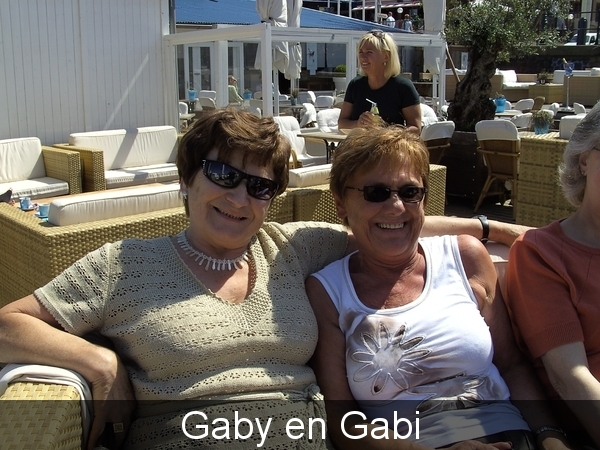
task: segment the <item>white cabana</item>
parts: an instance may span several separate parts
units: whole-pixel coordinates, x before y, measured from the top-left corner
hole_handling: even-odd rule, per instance
[[[271,86],[273,82],[272,41],[294,41],[310,43],[337,43],[346,44],[347,84],[357,72],[357,45],[364,32],[359,31],[287,27],[273,27],[267,23],[245,26],[219,26],[213,29],[172,34],[164,36],[165,54],[165,108],[169,108],[166,115],[170,118],[173,125],[178,124],[178,94],[176,56],[176,45],[213,42],[216,53],[214,60],[215,64],[211,69],[217,81],[227,78],[228,63],[227,52],[227,41],[260,42],[262,86]],[[407,33],[390,33],[398,46],[418,47],[435,49],[440,59],[441,67],[445,67],[445,42],[439,34],[435,35]],[[225,106],[228,98],[226,84],[217,84],[217,106]],[[273,96],[263,96],[263,115],[274,115]],[[444,77],[438,77],[437,83],[443,89]]]

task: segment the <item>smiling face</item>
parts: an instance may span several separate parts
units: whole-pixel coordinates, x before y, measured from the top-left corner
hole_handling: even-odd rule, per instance
[[[371,41],[365,41],[358,51],[358,58],[361,70],[366,76],[380,74],[384,72],[385,65],[389,59],[389,53],[378,49]]]
[[[395,192],[387,200],[377,203],[365,200],[362,192],[355,189],[346,189],[345,195],[343,199],[336,198],[338,213],[342,218],[346,220],[356,238],[357,244],[361,253],[366,256],[370,255],[379,260],[396,263],[405,258],[410,258],[417,250],[417,240],[424,222],[424,202],[408,203],[401,200]],[[407,165],[400,165],[396,159],[390,158],[384,158],[371,170],[351,176],[345,186],[360,188],[367,186],[383,186],[396,190],[408,185],[420,187],[424,185],[421,176],[412,168]]]
[[[187,232],[188,238],[196,248],[212,256],[226,258],[228,253],[239,255],[240,249],[245,249],[253,235],[257,233],[265,220],[271,201],[260,200],[252,197],[247,193],[247,180],[243,180],[236,188],[224,188],[210,181],[200,169],[189,185],[182,181],[181,188],[188,193],[188,201],[190,225]],[[262,167],[249,160],[243,163],[243,154],[241,150],[232,154],[228,164],[248,174],[265,178],[276,179],[272,168]],[[214,148],[206,155],[206,159],[213,160],[218,160],[218,151]]]

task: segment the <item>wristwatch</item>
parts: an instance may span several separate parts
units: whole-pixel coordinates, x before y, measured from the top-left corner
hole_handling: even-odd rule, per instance
[[[490,229],[488,219],[486,215],[477,215],[472,217],[475,218],[479,220],[482,226],[482,231],[483,229],[481,241],[484,245],[488,242],[489,234]]]

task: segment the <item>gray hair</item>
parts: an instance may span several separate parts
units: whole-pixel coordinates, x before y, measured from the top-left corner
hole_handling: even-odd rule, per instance
[[[583,201],[586,179],[582,174],[579,164],[580,156],[591,151],[595,146],[600,144],[600,102],[598,102],[577,125],[564,151],[563,160],[558,169],[559,179],[566,200],[574,206],[579,207]]]

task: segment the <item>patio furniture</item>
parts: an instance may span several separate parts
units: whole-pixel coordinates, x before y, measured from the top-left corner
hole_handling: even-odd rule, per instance
[[[534,111],[541,110],[546,100],[544,96],[536,96],[534,99],[534,103],[531,109],[531,111]]]
[[[273,118],[278,125],[281,132],[289,141],[296,157],[302,168],[303,167],[323,164],[327,164],[327,151],[323,142],[316,141],[308,142],[298,135],[301,131],[300,125],[297,119],[292,116],[275,116]]]
[[[299,124],[301,128],[309,127],[313,127],[317,121],[317,112],[315,106],[311,103],[303,103],[302,108],[299,112],[300,117]]]
[[[314,105],[318,112],[319,109],[320,110],[332,108],[334,103],[334,98],[333,96],[323,95],[318,95],[315,100]]]
[[[528,112],[511,117],[509,120],[511,122],[517,127],[518,131],[526,131],[530,129],[532,121],[532,113]]]
[[[341,110],[338,108],[331,108],[325,110],[317,111],[317,126],[321,132],[338,132],[338,121]]]
[[[455,129],[455,125],[453,121],[439,121],[425,126],[422,128],[420,137],[425,143],[429,152],[429,158],[430,164],[439,164],[443,156],[446,149],[450,147],[450,141]]]
[[[45,284],[77,260],[106,243],[128,238],[149,238],[178,233],[186,227],[188,222],[183,206],[164,209],[150,210],[146,212],[61,226],[53,225],[38,218],[33,214],[24,212],[14,206],[4,203],[0,205],[0,228],[4,231],[0,235],[0,247],[4,249],[3,256],[0,260],[0,277],[4,284],[0,294],[0,306],[30,294],[39,287]],[[267,220],[284,223],[293,220],[293,196],[286,192],[272,200]],[[101,191],[94,195],[102,195]]]
[[[565,199],[558,181],[558,166],[562,161],[564,150],[568,141],[560,138],[558,132],[536,135],[532,132],[521,133],[521,151],[519,173],[519,182],[518,201],[515,206],[516,214],[516,223],[524,225],[538,227],[544,226],[555,220],[568,216],[576,210]]]
[[[434,109],[430,106],[421,102],[420,106],[421,112],[421,123],[423,127],[428,125],[440,121]]]
[[[62,150],[41,145],[40,139],[36,137],[21,138],[0,140],[0,193],[12,188],[12,198],[16,199],[25,196],[35,199],[43,197],[78,193],[82,191],[81,178],[81,164],[79,153],[69,150]]]
[[[478,210],[485,197],[492,195],[504,195],[504,186],[497,191],[489,192],[494,181],[512,181],[511,196],[513,207],[513,215],[517,201],[519,170],[520,140],[517,128],[512,122],[504,120],[483,120],[476,124],[475,129],[479,146],[477,152],[482,154],[488,173],[485,183],[473,212]]]
[[[517,74],[515,70],[498,70],[496,75],[499,75],[499,79],[494,80],[499,83],[498,89],[494,90],[494,82],[492,82],[492,92],[497,92],[505,96],[506,99],[512,101],[516,101],[525,97],[529,92],[529,87],[536,84],[537,78],[537,74]]]
[[[586,114],[587,112],[585,106],[580,103],[574,102],[573,105],[573,109],[575,114]]]
[[[300,91],[298,95],[298,102],[301,103],[310,103],[315,104],[316,102],[316,96],[314,92],[310,90],[308,91]]]
[[[179,102],[178,106],[179,110],[179,116],[182,127],[183,128],[187,128],[195,116],[195,114],[190,114],[188,104],[184,102]]]
[[[203,111],[212,110],[216,109],[216,103],[214,99],[209,97],[200,97],[196,100],[196,104],[200,106],[200,108],[196,107],[196,111],[200,110]]]
[[[518,110],[524,113],[532,110],[534,105],[534,99],[529,98],[526,98],[519,100],[513,105],[513,109]]]
[[[82,161],[83,181],[83,190],[87,192],[158,182],[174,181],[178,179],[177,169],[174,163],[179,135],[173,126],[155,126],[153,127],[142,127],[129,130],[122,129],[72,133],[69,137],[69,143],[56,144],[52,147],[75,151],[79,153]]]
[[[540,96],[544,96],[547,103],[552,103],[557,102],[559,103],[563,101],[562,94],[563,87],[562,84],[554,83],[547,83],[543,84],[536,84],[529,86],[528,91],[528,97],[533,98]]]

